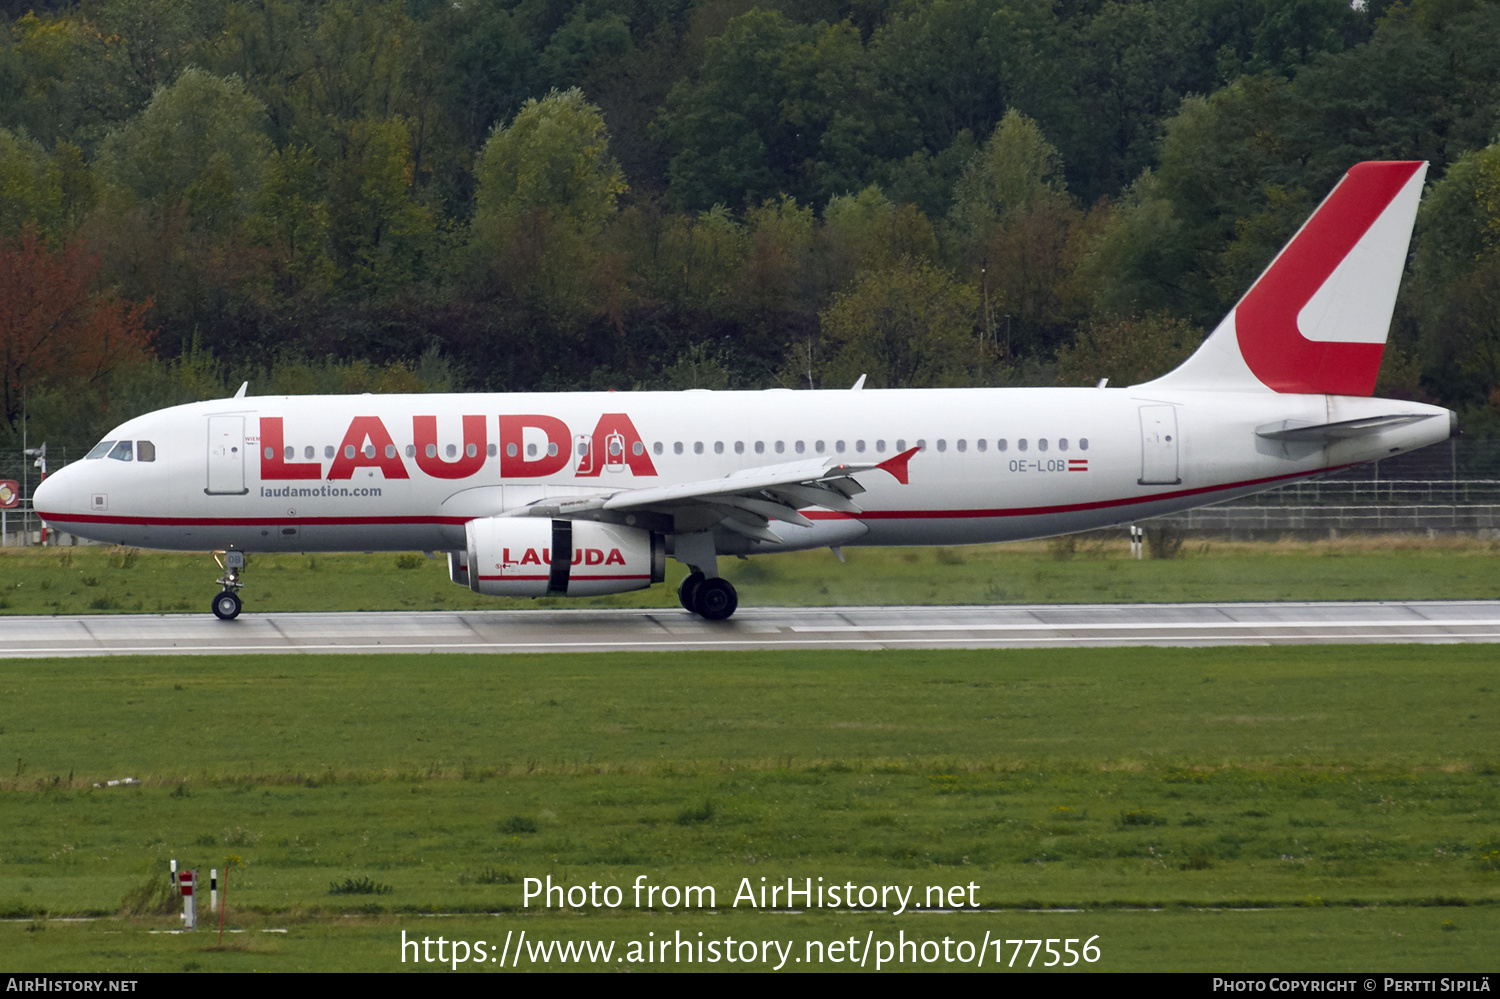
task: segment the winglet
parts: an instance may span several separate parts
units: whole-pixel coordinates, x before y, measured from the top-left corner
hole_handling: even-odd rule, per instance
[[[921,448],[913,447],[894,456],[886,461],[879,463],[876,467],[890,473],[903,485],[909,484],[908,463],[913,455],[918,452]]]

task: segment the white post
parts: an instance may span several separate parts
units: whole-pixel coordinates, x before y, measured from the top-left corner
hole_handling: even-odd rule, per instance
[[[196,929],[197,920],[195,891],[197,878],[195,870],[189,869],[183,871],[180,878],[184,903],[182,918],[184,931],[191,931]]]
[[[211,895],[211,912],[218,912],[218,897],[217,874],[217,869],[211,869],[210,879]]]

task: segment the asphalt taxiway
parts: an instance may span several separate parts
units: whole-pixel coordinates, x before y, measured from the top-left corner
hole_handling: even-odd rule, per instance
[[[205,614],[38,616],[0,617],[0,657],[101,656],[140,654],[229,655],[251,653],[516,653],[850,648],[854,649],[1264,645],[1352,643],[1500,643],[1500,601],[1026,605],[942,607],[748,607],[726,622],[709,622],[680,610],[661,609],[339,613],[247,613],[229,623]]]

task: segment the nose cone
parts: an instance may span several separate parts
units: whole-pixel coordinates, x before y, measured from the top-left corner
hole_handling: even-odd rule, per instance
[[[72,511],[70,490],[66,470],[59,470],[37,485],[33,491],[33,509],[45,519],[61,519]]]

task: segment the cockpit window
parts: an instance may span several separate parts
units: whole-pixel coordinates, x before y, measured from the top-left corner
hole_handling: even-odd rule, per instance
[[[136,460],[143,462],[154,462],[155,458],[155,448],[153,442],[141,440],[136,443]]]
[[[116,442],[112,440],[107,440],[101,442],[92,449],[85,457],[87,459],[95,459],[102,458],[106,455]]]
[[[133,447],[131,441],[118,441],[107,457],[122,461],[131,461],[133,458]]]

